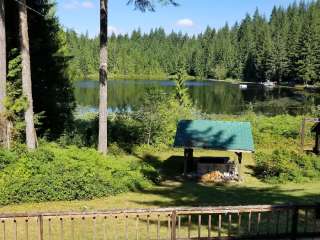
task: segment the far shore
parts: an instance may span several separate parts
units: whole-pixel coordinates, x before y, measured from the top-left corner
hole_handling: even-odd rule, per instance
[[[111,80],[158,80],[162,81],[171,80],[172,78],[172,76],[170,76],[162,74],[144,75],[138,75],[140,74],[135,75],[131,75],[115,74],[111,74],[107,77]],[[97,80],[99,79],[99,75],[97,74],[90,74],[85,78],[79,80]],[[193,76],[188,76],[187,75],[186,80],[195,80],[199,78],[197,78]]]
[[[172,76],[164,75],[164,74],[142,75],[132,75],[114,74],[110,74],[108,78],[110,80],[144,80],[163,81],[172,80]],[[229,78],[221,80],[220,79],[204,78],[192,76],[188,76],[187,75],[186,80],[199,80],[218,82],[224,82],[234,84],[255,84],[259,85],[262,83],[256,82],[242,81],[241,79],[237,79]],[[280,84],[276,86],[279,86],[285,88],[289,88],[303,91],[304,90],[319,90],[320,86],[314,85],[307,85],[307,86],[302,84],[290,85],[284,84]],[[74,81],[78,81],[87,80],[94,81],[98,81],[100,75],[96,74],[91,74],[86,77],[87,78],[81,78]]]

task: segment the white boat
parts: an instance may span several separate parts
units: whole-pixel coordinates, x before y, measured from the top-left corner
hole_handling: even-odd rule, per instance
[[[241,89],[247,89],[248,87],[248,85],[244,84],[240,84],[239,87]]]
[[[272,88],[276,86],[277,85],[273,82],[269,81],[261,83],[266,87]]]

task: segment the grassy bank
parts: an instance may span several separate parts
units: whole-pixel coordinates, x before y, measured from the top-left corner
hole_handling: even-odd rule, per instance
[[[182,161],[183,155],[182,151],[169,150],[158,152],[150,151],[129,156],[124,156],[120,159],[129,158],[136,162],[145,161],[156,167],[161,166],[165,177],[160,184],[134,192],[122,193],[117,195],[90,200],[70,201],[61,201],[10,205],[0,208],[0,212],[4,213],[15,212],[35,212],[84,211],[89,211],[119,209],[148,208],[190,206],[211,206],[234,205],[295,203],[307,204],[320,201],[320,182],[311,182],[300,184],[289,183],[278,185],[268,184],[256,178],[252,170],[255,166],[255,162],[251,155],[245,155],[243,173],[245,177],[243,183],[215,184],[209,185],[187,180],[183,180],[176,178],[182,171]],[[106,219],[99,215],[94,219],[88,216],[84,218],[76,217],[71,221],[70,217],[52,218],[50,227],[52,239],[74,239],[92,239],[92,235],[97,239],[103,239],[106,231],[108,237],[115,236],[119,239],[125,239],[124,232],[127,223],[129,236],[137,236],[136,228],[139,228],[139,239],[147,239],[151,234],[154,238],[158,235],[157,228],[157,214],[150,214],[150,228],[147,228],[147,220],[145,215],[140,214],[138,222],[135,214],[127,218],[110,216]],[[29,219],[29,239],[38,239],[38,224],[36,219]],[[168,236],[167,223],[167,216],[158,217],[161,221],[159,234],[163,240]],[[214,151],[195,151],[196,156],[212,155],[224,157],[226,153]],[[265,232],[270,230],[267,215],[262,214],[260,231]],[[6,225],[7,236],[15,236],[15,226],[12,220],[7,220]],[[24,220],[17,219],[17,233],[19,237],[25,236]],[[192,235],[196,237],[198,232],[198,217],[193,215],[191,225]],[[179,236],[187,236],[188,227],[186,218],[182,218]],[[227,237],[228,227],[227,215],[222,215],[222,235]],[[208,230],[207,216],[203,215],[201,229],[202,236],[206,236]],[[212,236],[218,236],[217,228],[218,224],[217,215],[212,217]],[[231,228],[234,233],[239,232],[236,224],[238,220],[238,214],[232,214],[232,220],[235,227]],[[246,231],[249,219],[242,214],[242,229]],[[44,236],[48,239],[48,219],[44,219]],[[270,229],[285,229],[285,220],[279,222],[281,227],[273,227]],[[257,214],[252,214],[253,219],[257,218]],[[271,221],[276,222],[276,214]],[[62,234],[62,220],[64,225]],[[230,157],[235,157],[229,153]]]
[[[83,210],[122,208],[137,208],[179,206],[228,205],[263,204],[296,203],[320,202],[320,184],[318,176],[309,174],[319,172],[316,165],[312,167],[313,163],[305,153],[301,158],[292,159],[285,155],[280,155],[281,160],[270,158],[275,150],[280,149],[299,154],[299,128],[302,117],[296,117],[285,115],[273,117],[258,116],[251,114],[241,116],[213,115],[205,117],[219,120],[248,121],[252,122],[256,151],[254,155],[248,154],[244,155],[243,183],[213,184],[205,184],[194,181],[183,180],[179,177],[183,171],[183,150],[175,150],[163,145],[157,147],[133,146],[130,154],[116,148],[110,148],[111,153],[107,158],[101,157],[94,149],[71,147],[65,147],[54,144],[44,145],[44,149],[32,154],[19,151],[0,154],[0,160],[9,159],[9,162],[2,162],[1,171],[2,200],[6,198],[5,191],[12,189],[13,195],[7,194],[16,202],[32,201],[30,202],[44,201],[40,203],[7,204],[0,208],[0,212]],[[261,153],[266,154],[265,161],[276,170],[283,174],[289,174],[293,179],[278,179],[278,176],[271,176],[276,181],[268,181],[257,172],[257,166],[256,157]],[[196,151],[194,156],[228,156],[235,161],[236,157],[233,153],[215,151]],[[31,197],[48,190],[50,194],[42,195],[49,198],[41,198],[41,194],[35,199]],[[117,134],[122,135],[121,131],[126,128],[126,122],[121,122],[121,128]],[[312,137],[308,135],[306,141],[312,144]],[[131,119],[128,128],[133,129],[134,125]],[[292,169],[296,175],[291,175],[286,169]],[[115,137],[114,144],[121,148]],[[56,195],[61,189],[63,194]],[[21,157],[15,159],[15,154]],[[103,189],[109,189],[104,194]],[[52,172],[56,173],[52,179]],[[50,199],[63,201],[49,201]],[[120,174],[125,173],[125,178]]]
[[[67,201],[35,203],[15,205],[11,205],[0,208],[1,212],[47,211],[76,210],[112,209],[117,208],[147,208],[173,206],[204,206],[209,205],[213,206],[228,205],[263,204],[298,203],[311,203],[320,201],[320,183],[319,181],[298,184],[294,183],[289,183],[278,185],[268,184],[263,182],[255,177],[252,168],[256,164],[250,155],[245,156],[243,172],[245,177],[243,183],[236,183],[212,185],[207,185],[192,181],[181,181],[173,178],[180,173],[175,171],[179,168],[181,173],[183,153],[180,151],[171,151],[164,153],[158,152],[148,156],[142,154],[136,157],[136,162],[147,158],[155,164],[164,164],[169,175],[175,172],[175,174],[167,178],[158,186],[154,186],[144,191],[125,193],[114,196],[85,201]],[[196,152],[196,156],[211,155],[223,156],[226,154],[219,152],[211,152]]]
[[[228,79],[219,80],[221,79],[207,79],[211,81],[221,82],[225,82],[235,84],[241,84],[239,83],[244,82],[240,79],[226,78]]]

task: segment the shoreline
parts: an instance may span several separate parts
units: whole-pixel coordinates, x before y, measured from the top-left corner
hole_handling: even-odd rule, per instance
[[[171,76],[161,75],[115,75],[111,74],[108,79],[109,80],[142,80],[163,81],[173,81],[172,77]],[[193,76],[187,76],[185,80],[187,81],[196,80],[200,81],[221,82],[233,84],[241,84],[260,85],[264,85],[259,82],[256,82],[242,81],[239,79],[233,79],[231,78],[222,80],[209,78],[201,78]],[[312,85],[305,86],[300,84],[295,84],[297,85],[292,86],[285,84],[281,83],[274,86],[276,87],[293,89],[301,91],[307,91],[314,90],[316,91],[320,89],[320,86]],[[73,82],[84,81],[98,81],[99,79],[99,75],[97,74],[91,74],[86,78],[82,78],[75,80],[73,80]]]
[[[108,79],[111,80],[152,80],[163,81],[172,80],[172,77],[165,75],[160,75],[162,74],[156,75],[116,75],[110,74]],[[78,80],[74,80],[76,81],[89,80],[96,81],[99,79],[99,75],[97,74],[91,74],[86,77],[88,78],[82,78]],[[192,76],[188,76],[187,75],[186,80],[194,80],[201,79]]]

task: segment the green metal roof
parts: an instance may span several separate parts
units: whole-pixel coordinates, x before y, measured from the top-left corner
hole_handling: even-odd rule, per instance
[[[181,120],[178,124],[176,135],[174,143],[174,147],[189,148],[200,148],[216,150],[223,150],[230,151],[239,152],[243,151],[254,152],[254,146],[251,125],[249,122],[229,122],[223,121],[201,120]]]

